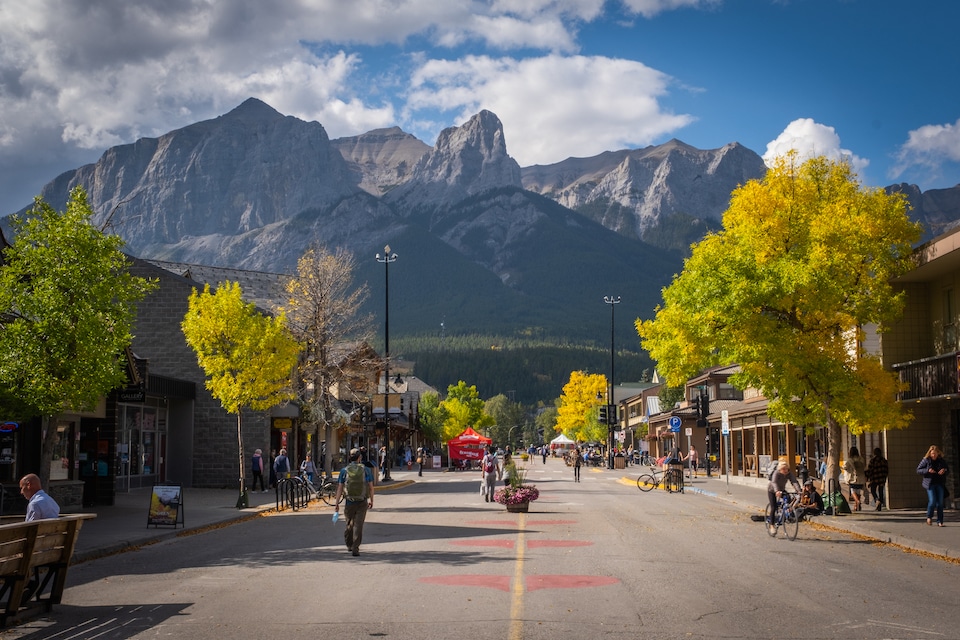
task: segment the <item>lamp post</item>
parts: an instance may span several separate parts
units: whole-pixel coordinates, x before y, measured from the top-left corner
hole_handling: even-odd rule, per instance
[[[376,254],[376,260],[384,264],[385,272],[385,314],[384,329],[385,341],[384,350],[385,354],[384,375],[384,403],[385,445],[387,453],[383,475],[385,481],[391,480],[390,470],[393,458],[390,447],[390,437],[389,428],[390,424],[389,407],[389,392],[390,388],[389,369],[390,352],[389,347],[389,264],[396,261],[397,255],[391,252],[390,245],[385,245],[383,256]]]
[[[620,296],[605,296],[603,299],[606,304],[610,305],[611,313],[610,354],[610,377],[608,382],[607,411],[608,433],[608,469],[614,469],[613,448],[613,439],[614,423],[616,419],[616,405],[614,401],[614,361],[615,353],[614,330],[615,325],[614,321],[615,315],[614,316],[615,305],[621,302]]]

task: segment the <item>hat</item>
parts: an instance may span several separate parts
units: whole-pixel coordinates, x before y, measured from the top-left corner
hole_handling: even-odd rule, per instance
[[[350,450],[350,458],[352,459],[358,456],[360,452],[360,450],[356,448],[354,448]]]
[[[808,479],[803,483],[805,487],[806,486],[813,486],[814,484],[814,483],[812,479]]]

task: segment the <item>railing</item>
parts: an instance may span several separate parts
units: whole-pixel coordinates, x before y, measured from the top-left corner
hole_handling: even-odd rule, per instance
[[[897,371],[901,382],[907,385],[906,389],[899,394],[899,400],[904,401],[919,400],[929,398],[943,397],[958,393],[958,361],[960,353],[952,353],[892,365],[893,370]]]

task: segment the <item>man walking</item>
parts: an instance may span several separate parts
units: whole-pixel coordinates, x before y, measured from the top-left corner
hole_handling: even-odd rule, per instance
[[[487,447],[487,452],[481,461],[484,502],[494,502],[495,483],[501,476],[501,468],[493,446],[492,445]]]
[[[359,548],[362,541],[362,534],[367,510],[373,508],[374,496],[374,481],[373,472],[363,464],[363,455],[359,449],[352,449],[349,454],[350,464],[340,471],[336,495],[336,504],[335,511],[339,512],[341,497],[345,497],[344,516],[346,520],[344,539],[346,546],[351,552],[354,557],[359,556]]]

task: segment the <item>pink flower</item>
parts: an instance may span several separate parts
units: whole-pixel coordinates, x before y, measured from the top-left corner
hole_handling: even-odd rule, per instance
[[[539,498],[539,490],[533,485],[523,485],[517,488],[509,486],[500,489],[495,492],[494,497],[495,502],[506,505],[509,504],[517,504],[534,501]]]

